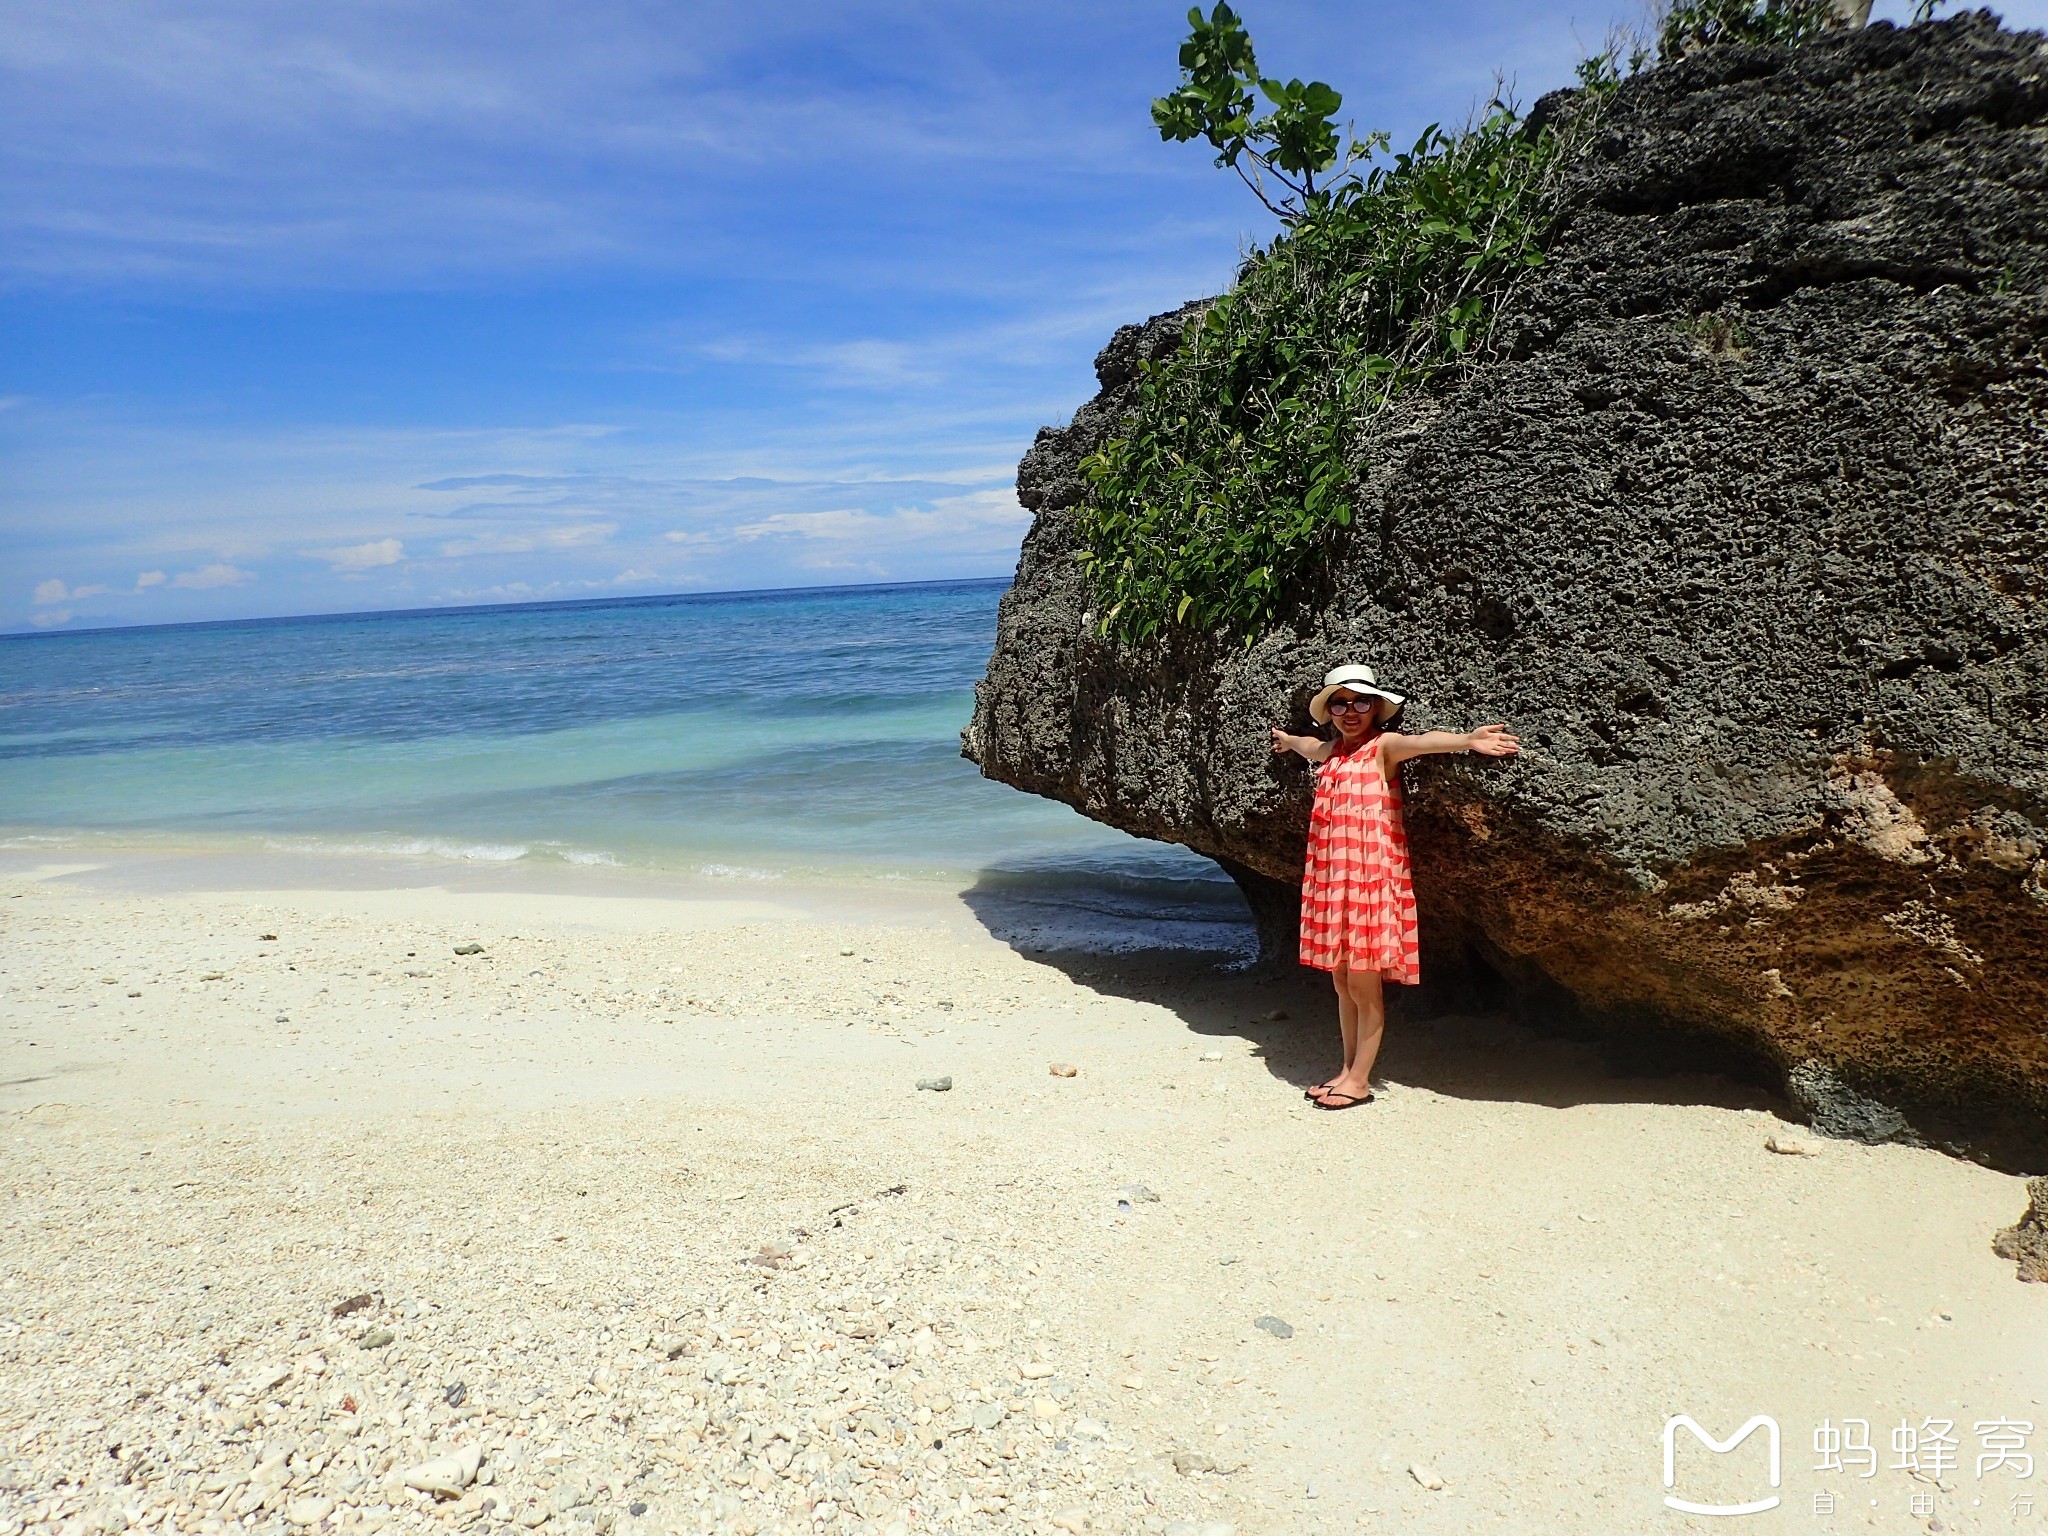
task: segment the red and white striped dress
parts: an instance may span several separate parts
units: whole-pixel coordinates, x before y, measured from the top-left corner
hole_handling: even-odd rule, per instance
[[[1398,778],[1391,785],[1380,769],[1380,732],[1376,731],[1354,747],[1341,745],[1315,771],[1315,791],[1302,889],[1300,962],[1322,970],[1379,971],[1386,982],[1419,983],[1418,927]]]

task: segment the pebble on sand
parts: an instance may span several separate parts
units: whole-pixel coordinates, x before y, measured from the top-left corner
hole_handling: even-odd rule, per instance
[[[949,1074],[945,1076],[929,1077],[919,1079],[916,1085],[919,1091],[949,1092],[953,1086],[953,1080]]]
[[[1050,1074],[1056,1077],[1065,1078],[1075,1078],[1078,1074],[1078,1068],[1073,1064],[1062,1062],[1052,1062],[1049,1067]]]
[[[484,946],[480,943],[472,942],[454,946],[453,953],[458,956],[465,956],[476,955],[484,953]]]
[[[1822,1149],[1817,1140],[1809,1137],[1787,1134],[1772,1134],[1767,1137],[1764,1144],[1769,1151],[1783,1155],[1810,1157],[1821,1155]]]
[[[435,1458],[410,1468],[402,1475],[405,1485],[416,1490],[446,1496],[458,1495],[474,1481],[480,1469],[482,1457],[482,1445],[473,1443],[447,1455]]]
[[[1408,1469],[1412,1478],[1425,1489],[1432,1491],[1442,1491],[1445,1487],[1444,1479],[1435,1469],[1426,1464],[1414,1463]]]
[[[1295,1330],[1291,1325],[1276,1316],[1264,1314],[1255,1320],[1254,1326],[1278,1339],[1286,1339],[1294,1336]]]

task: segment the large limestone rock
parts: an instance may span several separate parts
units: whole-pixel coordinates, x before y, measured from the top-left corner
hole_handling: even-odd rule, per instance
[[[1436,758],[1408,770],[1428,978],[1489,978],[1531,1014],[1666,1059],[1688,1056],[1780,1083],[1832,1134],[1926,1140],[2025,1171],[2048,1169],[2048,120],[2045,41],[1975,15],[1904,31],[1883,26],[1800,50],[1722,49],[1627,84],[1579,173],[1549,264],[1505,328],[1503,357],[1390,415],[1358,447],[1366,511],[1320,590],[1304,590],[1298,617],[1248,649],[1195,638],[1135,650],[1100,641],[1076,560],[1079,463],[1126,409],[1137,361],[1171,347],[1187,310],[1119,331],[1097,363],[1102,390],[1065,428],[1042,431],[1019,470],[1020,497],[1036,512],[964,748],[988,775],[1222,860],[1246,888],[1271,948],[1288,951],[1311,790],[1302,764],[1268,753],[1269,724],[1303,725],[1309,684],[1336,660],[1367,659],[1412,692],[1409,729],[1510,721],[1528,746],[1511,764]]]

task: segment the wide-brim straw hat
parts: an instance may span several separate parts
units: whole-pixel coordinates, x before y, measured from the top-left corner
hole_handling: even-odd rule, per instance
[[[1327,724],[1331,720],[1328,701],[1333,694],[1341,690],[1378,699],[1381,703],[1376,711],[1376,723],[1383,723],[1393,718],[1406,703],[1405,696],[1380,686],[1373,668],[1360,664],[1343,664],[1326,673],[1322,687],[1309,702],[1309,714],[1319,724]]]

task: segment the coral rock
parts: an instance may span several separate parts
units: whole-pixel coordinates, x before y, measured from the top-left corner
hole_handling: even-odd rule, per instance
[[[1367,660],[1410,695],[1408,730],[1510,722],[1527,748],[1517,760],[1429,758],[1406,769],[1427,985],[1511,1003],[1532,1020],[1603,1038],[1630,1059],[1732,1070],[1785,1089],[1824,1134],[1934,1143],[2021,1172],[2048,1170],[2048,227],[2048,80],[2042,41],[1979,14],[1903,29],[1883,24],[1800,48],[1718,48],[1624,83],[1576,171],[1546,262],[1498,327],[1489,359],[1385,412],[1357,442],[1358,511],[1328,570],[1303,586],[1293,614],[1252,644],[1184,632],[1139,647],[1103,639],[1077,556],[1081,463],[1131,407],[1138,362],[1168,353],[1195,306],[1119,331],[1096,363],[1102,391],[1063,428],[1042,431],[1018,470],[1019,496],[1035,514],[963,748],[987,775],[1217,859],[1244,887],[1269,955],[1290,956],[1311,787],[1304,764],[1269,752],[1267,727],[1307,728],[1306,697],[1332,663]],[[1583,110],[1562,94],[1537,113]]]
[[[2030,1282],[2048,1282],[2048,1178],[2035,1178],[2028,1182],[2029,1209],[2017,1224],[2000,1232],[1994,1240],[1994,1250],[1999,1257],[2016,1261],[2018,1279]]]

